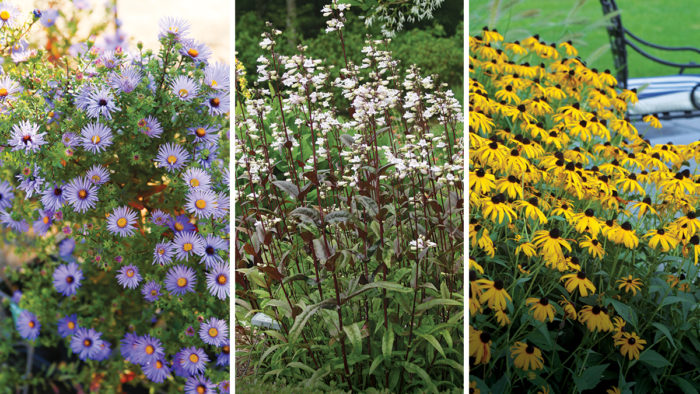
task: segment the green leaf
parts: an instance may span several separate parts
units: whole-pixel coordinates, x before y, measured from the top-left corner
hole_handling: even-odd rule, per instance
[[[631,308],[627,305],[613,299],[609,299],[613,306],[617,312],[625,321],[630,323],[633,327],[638,327],[637,315],[633,308]]]
[[[446,365],[452,368],[462,374],[464,373],[464,368],[463,364],[451,359],[440,359],[438,360],[433,364],[438,365]]]
[[[414,364],[410,362],[402,362],[401,364],[407,372],[415,374],[419,376],[430,390],[437,393],[438,391],[436,387],[433,383],[430,377],[425,370]]]
[[[277,181],[272,181],[271,183],[276,186],[289,195],[294,199],[296,199],[299,193],[299,190],[297,186],[291,182],[285,181],[281,181],[275,180]]]
[[[375,288],[382,288],[390,291],[403,292],[409,292],[412,290],[397,283],[385,281],[376,281],[363,286],[359,289],[348,295],[347,297],[341,298],[341,304],[344,304],[352,298],[362,293]]]
[[[335,211],[330,213],[326,215],[324,219],[325,219],[326,223],[331,224],[339,223],[342,222],[346,222],[350,220],[351,216],[347,211],[343,210],[338,210],[340,211]]]
[[[347,326],[343,326],[343,330],[346,334],[350,341],[353,345],[361,344],[362,339],[359,324],[356,322],[351,325]]]
[[[314,209],[306,207],[298,207],[291,212],[290,215],[295,217],[304,223],[309,225],[316,226],[320,221],[320,215],[318,211]]]
[[[448,348],[452,349],[453,343],[452,336],[448,330],[441,330],[440,333],[448,344]]]
[[[424,339],[428,342],[445,358],[445,354],[442,347],[437,339],[433,336],[429,334],[427,334],[417,333],[417,335]]]
[[[678,376],[672,376],[670,379],[676,383],[683,392],[685,394],[698,394],[698,392],[694,385],[689,382],[686,380]]]
[[[673,339],[673,337],[670,332],[668,328],[662,324],[654,322],[652,325],[661,331],[667,338],[671,344],[674,348],[677,348]]]
[[[302,369],[313,374],[314,372],[315,374],[315,369],[304,364],[303,363],[294,361],[287,364],[288,367],[299,368],[297,369]]]
[[[368,197],[360,195],[354,197],[364,208],[372,217],[376,216],[378,212],[378,207],[376,202],[372,199]]]
[[[576,387],[579,392],[586,390],[592,389],[597,386],[601,379],[603,373],[606,369],[609,364],[598,365],[589,367],[585,369],[581,376],[574,376],[574,380]]]
[[[676,296],[668,296],[662,301],[661,306],[664,306],[680,302],[686,303],[690,301],[683,298]]]
[[[392,350],[393,350],[394,334],[392,327],[390,326],[383,336],[382,341],[382,354],[388,359],[390,358]]]
[[[662,355],[651,349],[647,349],[640,354],[639,361],[646,363],[646,364],[655,368],[661,368],[672,364],[665,358]]]
[[[439,298],[437,299],[433,299],[429,301],[419,304],[416,308],[416,312],[418,312],[429,309],[436,306],[463,306],[463,302],[456,300]]]
[[[377,355],[371,365],[369,371],[369,375],[371,375],[374,371],[381,363],[383,361],[384,357],[383,355]]]
[[[307,306],[299,315],[297,315],[293,325],[289,332],[289,343],[295,342],[298,338],[303,328],[307,322],[309,318],[324,306],[328,305],[332,305],[335,303],[333,299],[328,299],[316,304]]]

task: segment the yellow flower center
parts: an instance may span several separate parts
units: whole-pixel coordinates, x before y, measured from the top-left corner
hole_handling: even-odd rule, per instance
[[[195,202],[195,206],[199,209],[203,209],[206,208],[206,201],[202,199],[200,199]]]
[[[199,360],[199,358],[197,354],[191,354],[189,357],[190,362],[195,363],[197,363]]]
[[[187,53],[192,57],[196,57],[200,54],[199,53],[196,49],[192,48],[187,51]]]
[[[155,350],[153,346],[151,345],[147,345],[145,349],[145,352],[149,355],[153,354]]]
[[[217,282],[222,285],[227,283],[227,279],[225,275],[224,274],[220,274],[217,278]]]
[[[134,270],[132,269],[128,269],[126,272],[126,276],[130,278],[134,276]]]
[[[185,287],[187,284],[187,279],[185,278],[178,278],[177,283],[178,287]]]
[[[98,183],[96,182],[100,182],[101,179],[98,175],[94,175],[92,178],[93,182]]]
[[[193,244],[191,243],[185,243],[183,246],[183,250],[187,252],[191,251],[193,248]]]
[[[96,144],[100,143],[101,139],[100,137],[96,135],[91,138],[92,143]]]
[[[126,227],[127,223],[127,220],[124,218],[119,218],[117,222],[117,226],[120,228],[122,228]]]
[[[48,216],[44,216],[42,221],[43,221],[44,224],[48,224],[50,220]]]
[[[67,324],[67,327],[71,330],[73,330],[75,327],[75,323],[71,321],[70,320]]]
[[[8,93],[7,89],[3,88],[0,88],[0,97],[5,97],[9,94]]]
[[[152,296],[156,296],[157,295],[157,291],[155,290],[151,290],[151,292],[150,292]]]
[[[210,101],[210,103],[213,105],[211,106],[218,107],[220,104],[220,99],[218,98],[212,98]]]
[[[84,190],[80,190],[78,193],[78,197],[81,199],[85,199],[87,196],[87,192]]]
[[[188,97],[189,93],[188,90],[184,89],[180,89],[178,93],[181,98],[185,98]]]
[[[195,132],[198,137],[204,137],[206,134],[206,130],[207,129],[199,127],[201,128],[197,128]]]
[[[34,321],[29,320],[31,321],[28,322],[28,326],[31,328],[34,328],[35,326],[35,325]]]
[[[90,347],[92,343],[93,342],[89,339],[85,339],[83,343],[85,347]]]
[[[197,187],[201,184],[200,183],[197,179],[193,179],[190,181],[190,185],[193,187]]]
[[[177,161],[177,157],[173,155],[171,155],[167,157],[167,162],[172,165],[176,163]]]
[[[165,249],[161,248],[158,250],[158,254],[160,255],[164,255],[165,251]]]
[[[196,390],[198,394],[204,394],[206,389],[204,386],[200,385],[201,386],[198,386]]]
[[[208,332],[209,336],[214,337],[216,337],[218,334],[218,330],[215,328],[213,327],[208,330]]]
[[[157,360],[155,365],[157,369],[161,369],[163,367],[163,363],[159,360]]]
[[[1,13],[0,11],[0,20],[1,18],[4,22],[5,21],[9,20],[10,16],[11,16],[9,12],[5,10],[4,9]]]
[[[174,226],[177,231],[182,231],[184,229],[184,225],[178,222],[174,224]]]

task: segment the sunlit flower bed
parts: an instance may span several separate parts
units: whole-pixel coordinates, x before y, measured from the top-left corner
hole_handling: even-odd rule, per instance
[[[682,392],[697,383],[700,322],[698,282],[700,175],[690,171],[689,160],[700,161],[700,141],[689,145],[650,145],[624,115],[628,105],[637,101],[636,92],[618,88],[611,72],[586,68],[571,43],[545,44],[536,36],[520,42],[504,42],[498,31],[485,29],[480,36],[470,37],[469,121],[470,127],[469,175],[470,387],[476,392],[570,392],[594,389],[598,392],[652,392],[657,386],[668,392]],[[644,117],[653,127],[662,127],[656,116]]]
[[[33,391],[80,390],[122,391],[124,384],[174,392],[228,392],[229,338],[228,328],[229,266],[229,189],[228,158],[229,66],[215,62],[207,46],[190,36],[188,22],[172,17],[160,19],[160,51],[130,48],[127,42],[97,44],[94,39],[72,42],[50,38],[64,35],[55,27],[78,23],[70,8],[28,11],[5,2],[0,5],[0,44],[4,61],[0,72],[0,242],[14,251],[37,256],[17,269],[5,269],[6,283],[16,293],[11,307],[14,317],[1,323],[3,342],[0,354],[0,388],[30,385]],[[58,357],[50,366],[29,363],[26,377],[21,338],[37,348],[34,360]],[[34,35],[41,28],[49,38],[50,53],[39,49]]]

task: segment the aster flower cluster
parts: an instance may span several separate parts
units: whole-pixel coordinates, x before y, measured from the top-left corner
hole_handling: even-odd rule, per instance
[[[92,360],[80,368],[121,369],[124,359],[139,366],[151,384],[169,392],[184,385],[194,390],[215,390],[215,383],[228,383],[228,300],[230,292],[228,135],[230,103],[229,65],[213,61],[215,55],[206,45],[188,36],[189,24],[178,18],[164,18],[160,24],[161,50],[130,49],[121,31],[102,40],[91,39],[69,50],[46,55],[64,57],[65,69],[34,61],[0,64],[0,150],[4,156],[0,168],[0,237],[11,246],[30,245],[41,264],[8,271],[8,282],[22,287],[24,295],[14,327],[22,338],[49,343],[59,339],[82,361]],[[7,2],[0,2],[0,35],[20,25],[20,9]],[[64,13],[51,9],[36,12],[34,22],[54,34]],[[101,383],[79,382],[100,385],[105,392],[117,391],[121,376],[105,376]],[[198,327],[199,338],[183,340],[184,327]],[[89,2],[75,0],[74,6],[88,13]],[[158,328],[163,326],[183,327],[182,332]],[[194,311],[207,311],[206,320]],[[120,351],[112,353],[112,343]]]
[[[697,289],[698,239],[700,232],[700,174],[687,163],[700,160],[700,141],[685,145],[655,144],[643,136],[626,113],[637,101],[637,91],[620,88],[611,72],[587,67],[571,42],[549,45],[536,36],[508,43],[496,29],[484,28],[478,36],[470,37],[469,121],[470,127],[469,173],[470,365],[484,365],[498,377],[508,370],[503,359],[494,360],[491,355],[508,353],[516,369],[528,372],[532,380],[542,376],[561,375],[554,380],[540,380],[554,387],[577,378],[559,365],[582,363],[578,351],[610,353],[596,362],[606,365],[600,373],[624,373],[615,365],[604,364],[616,359],[643,360],[647,339],[667,332],[669,337],[695,335],[678,326],[694,313],[663,301],[667,295],[683,298]],[[647,371],[625,368],[625,375],[635,374],[637,383],[645,378]],[[659,119],[652,113],[641,118],[652,127],[661,127]],[[664,345],[652,353],[662,359],[673,351]],[[496,381],[475,371],[471,375],[492,384]],[[505,340],[504,330],[520,333]],[[689,368],[680,362],[677,369]],[[522,385],[512,390],[528,390]]]

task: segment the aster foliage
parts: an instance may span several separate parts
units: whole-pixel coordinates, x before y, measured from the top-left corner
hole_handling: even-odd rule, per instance
[[[360,392],[372,386],[398,392],[421,392],[462,388],[463,298],[462,272],[463,122],[461,105],[437,76],[422,75],[417,67],[399,64],[385,49],[385,41],[367,40],[363,48],[346,47],[339,18],[351,6],[335,1],[321,11],[334,22],[330,32],[347,51],[362,51],[365,57],[360,65],[342,58],[324,60],[310,58],[303,46],[291,57],[277,52],[275,42],[281,33],[273,28],[262,36],[257,81],[246,81],[236,66],[237,97],[236,118],[237,231],[235,245],[237,282],[240,286],[236,314],[241,323],[236,334],[251,339],[237,347],[242,358],[256,368],[242,371],[264,380],[278,376],[292,382],[305,382],[318,391],[332,386]],[[342,78],[330,79],[330,67],[339,67]],[[208,284],[227,279],[210,275]],[[341,105],[333,97],[344,97],[349,104]],[[263,342],[260,332],[269,328]],[[219,271],[220,262],[209,261]],[[270,323],[256,322],[262,316]]]
[[[228,334],[229,188],[228,182],[229,104],[228,65],[213,62],[214,53],[187,33],[188,23],[178,18],[163,18],[159,50],[153,51],[121,41],[117,44],[90,39],[79,43],[83,50],[46,52],[33,47],[31,60],[17,62],[7,52],[0,70],[0,244],[36,257],[24,266],[5,270],[3,277],[10,286],[23,290],[13,331],[0,333],[32,341],[40,348],[68,349],[60,371],[61,379],[105,392],[120,392],[126,380],[165,392],[182,392],[192,375],[213,385],[229,381],[228,363],[218,363]],[[0,23],[1,44],[33,32],[29,27],[39,22],[53,34],[55,19],[67,17],[62,9],[31,12],[18,9],[6,23]],[[175,360],[188,349],[196,349],[198,361],[190,365]],[[0,386],[11,388],[22,381],[7,381],[0,368]],[[2,348],[0,366],[15,354]],[[48,371],[33,370],[33,375],[53,380]],[[206,326],[207,337],[186,334]],[[91,7],[89,2],[76,0],[70,7]],[[204,139],[189,131],[206,128]]]
[[[690,162],[700,160],[700,141],[687,145],[653,144],[643,137],[625,113],[637,101],[636,92],[620,88],[609,70],[592,69],[579,59],[573,43],[546,44],[537,36],[509,43],[496,29],[484,28],[479,36],[470,37],[469,134],[469,219],[470,337],[471,386],[485,392],[556,392],[567,386],[573,391],[616,389],[646,392],[663,386],[664,391],[685,391],[698,377],[696,352],[700,349],[698,300],[700,176]],[[658,118],[650,114],[643,121],[660,127]]]

